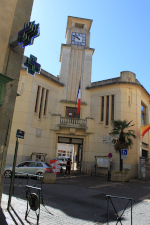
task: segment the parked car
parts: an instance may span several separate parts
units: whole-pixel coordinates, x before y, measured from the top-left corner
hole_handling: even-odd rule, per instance
[[[26,176],[25,172],[26,173],[31,174],[28,176],[35,175],[41,176],[44,174],[42,173],[48,172],[53,173],[53,171],[52,166],[47,163],[43,162],[31,161],[27,161],[23,162],[17,165],[15,169],[15,174],[19,176]],[[12,171],[12,166],[8,167],[5,167],[4,176],[4,177],[9,178],[11,177]],[[40,177],[37,177],[37,179],[40,179]],[[22,172],[23,174],[19,173]]]
[[[60,164],[60,169],[63,170],[61,169],[66,169],[66,165],[68,158],[71,158],[68,156],[59,156],[55,159],[58,160],[59,160]]]

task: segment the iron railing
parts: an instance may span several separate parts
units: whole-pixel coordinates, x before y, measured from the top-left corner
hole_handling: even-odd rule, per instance
[[[130,204],[131,208],[131,222],[130,224],[132,225],[132,207],[134,202],[133,198],[120,197],[118,196],[106,195],[107,199],[107,224],[109,224],[109,202],[111,203],[115,212],[117,222],[116,225],[119,223],[122,224],[123,215],[125,211]],[[121,213],[118,213],[115,206],[113,200],[112,202],[113,197],[115,199],[126,200],[128,201],[123,210]]]

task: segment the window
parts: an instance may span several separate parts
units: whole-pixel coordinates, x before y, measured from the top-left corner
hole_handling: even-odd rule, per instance
[[[37,114],[40,119],[43,117],[41,116],[46,116],[48,107],[48,102],[49,90],[46,89],[38,85],[37,92],[36,100],[35,105],[35,110],[34,110]]]
[[[36,100],[35,107],[35,113],[37,113],[37,107],[39,96],[40,85],[39,87],[38,85],[37,92]]]
[[[102,96],[101,99],[101,103],[100,101],[101,107],[101,113],[100,118],[101,122],[104,121],[105,121],[105,125],[109,125],[109,121],[112,120],[114,120],[114,113],[115,109],[114,104],[115,96],[113,95],[108,96],[110,95],[106,96]],[[105,117],[104,115],[105,112]]]
[[[43,98],[44,88],[42,88],[41,98],[40,103],[39,117],[40,119],[42,115],[42,110]]]
[[[25,162],[18,164],[18,167],[22,167],[27,163]]]
[[[148,151],[142,149],[142,157],[148,158]]]
[[[146,125],[146,107],[142,101],[141,103],[141,125],[144,126]]]
[[[19,163],[18,167],[28,167],[29,166],[29,162],[24,162],[20,164]]]
[[[149,145],[143,142],[142,141],[142,146],[143,148],[147,148],[148,150],[149,146]]]
[[[84,28],[84,24],[76,23],[75,22],[75,27],[78,28]]]
[[[37,163],[38,168],[39,167],[43,167],[43,164],[41,163]]]
[[[105,96],[101,97],[101,121],[104,121],[104,97]]]
[[[37,163],[33,162],[29,162],[28,166],[31,167],[36,167],[37,165]]]
[[[50,91],[46,90],[46,94],[44,107],[44,111],[43,115],[45,116],[46,114],[48,102],[48,96],[49,92]]]
[[[107,96],[106,100],[107,98],[106,103],[106,125],[108,125],[109,121],[109,96]]]
[[[111,98],[111,120],[114,120],[114,95],[112,95]]]
[[[77,108],[73,107],[66,107],[66,117],[75,118],[80,118],[80,113],[77,113]]]

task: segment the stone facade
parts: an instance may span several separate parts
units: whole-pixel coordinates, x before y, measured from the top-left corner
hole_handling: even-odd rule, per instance
[[[0,83],[0,95],[2,94],[1,99],[0,108],[0,149],[1,168],[0,173],[0,200],[1,196],[3,187],[3,175],[6,158],[8,144],[9,138],[9,133],[12,121],[13,114],[14,110],[15,101],[17,94],[18,83],[20,74],[21,62],[22,64],[24,50],[21,46],[13,47],[10,46],[9,43],[10,38],[17,34],[23,28],[26,21],[30,21],[30,17],[32,8],[33,0],[15,0],[11,1],[7,0],[1,0],[0,15],[0,22],[1,20],[0,27],[1,32],[0,35],[0,78],[1,76]],[[1,91],[1,82],[4,78],[8,80],[5,84],[5,88],[3,90],[3,94]]]
[[[90,47],[90,29],[92,22],[91,20],[73,17],[68,17],[66,36],[66,44],[61,45],[61,55],[60,53],[61,69],[60,76],[56,77],[42,69],[41,74],[37,74],[33,77],[27,73],[25,68],[21,69],[18,87],[19,98],[17,96],[15,107],[8,150],[7,165],[11,165],[15,147],[15,134],[18,127],[25,132],[25,140],[19,140],[18,163],[24,160],[29,159],[32,153],[34,152],[47,154],[46,161],[54,160],[60,154],[71,154],[73,164],[84,173],[91,174],[91,169],[95,164],[95,156],[106,156],[111,152],[113,156],[112,159],[112,171],[119,170],[119,154],[115,152],[114,147],[109,142],[109,134],[112,130],[111,121],[120,119],[121,120],[133,121],[135,133],[138,137],[133,140],[133,147],[128,152],[128,158],[123,162],[130,165],[130,177],[137,177],[139,168],[139,158],[142,154],[142,150],[149,152],[149,133],[146,133],[142,141],[140,133],[141,126],[150,123],[149,108],[149,102],[150,98],[149,94],[139,82],[134,73],[127,71],[121,72],[119,77],[107,80],[91,83],[91,78],[92,56],[95,50]],[[86,34],[87,39],[85,45],[72,44],[72,33],[82,34]],[[79,81],[81,81],[81,106],[80,117],[76,118],[74,109],[77,108],[76,99],[78,89]],[[74,150],[70,153],[63,149],[65,144],[67,146],[73,145]],[[101,173],[107,173],[106,169],[101,169]],[[141,106],[144,107],[144,115],[141,111]]]

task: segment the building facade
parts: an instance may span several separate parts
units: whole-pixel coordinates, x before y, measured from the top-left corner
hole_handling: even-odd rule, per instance
[[[146,154],[149,158],[149,132],[146,133],[143,139],[141,137],[141,127],[150,123],[149,106],[149,102],[150,98],[149,94],[139,82],[134,73],[127,71],[121,72],[119,77],[92,83],[91,80],[92,56],[95,50],[90,47],[90,29],[92,24],[92,20],[68,16],[66,38],[66,44],[62,44],[60,56],[61,68],[60,75],[56,77],[53,75],[43,70],[34,77],[28,74],[25,68],[22,66],[18,87],[18,96],[16,101],[11,131],[6,165],[11,165],[13,158],[15,146],[15,135],[18,128],[25,131],[25,139],[19,140],[18,163],[22,161],[31,159],[31,155],[40,153],[47,154],[46,159],[47,163],[58,156],[66,155],[70,156],[73,162],[73,169],[79,169],[82,173],[90,174],[95,163],[95,156],[103,157],[107,157],[108,153],[112,153],[112,170],[119,170],[119,155],[111,144],[109,134],[112,129],[111,120],[122,120],[133,121],[135,133],[138,137],[133,140],[133,147],[128,152],[128,157],[124,162],[130,170],[130,177],[137,177],[139,173],[139,157]],[[80,113],[77,113],[77,94],[80,81],[81,87],[81,108]],[[100,173],[107,173],[106,169],[101,168]]]
[[[14,109],[15,101],[17,94],[17,90],[20,73],[21,66],[23,58],[24,49],[20,46],[12,47],[10,44],[10,39],[16,35],[19,31],[23,29],[24,23],[30,21],[30,17],[33,3],[33,0],[15,0],[11,1],[7,0],[0,0],[0,32],[1,30],[0,37],[0,201],[1,203],[1,198],[3,187],[3,177],[5,165],[8,146],[11,126]]]

